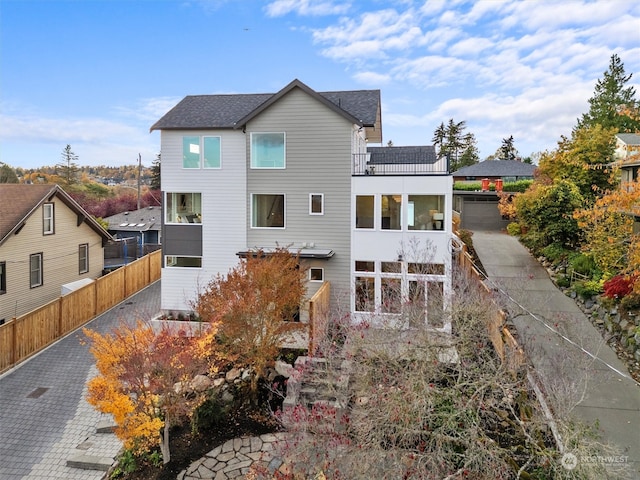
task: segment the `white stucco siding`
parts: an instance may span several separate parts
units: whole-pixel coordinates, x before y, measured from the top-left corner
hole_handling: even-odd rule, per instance
[[[251,193],[280,193],[286,196],[286,229],[257,229],[251,227],[251,219],[247,217],[247,247],[263,246],[312,244],[318,249],[332,249],[335,253],[332,258],[322,261],[326,280],[330,281],[335,298],[342,292],[349,291],[350,237],[350,222],[351,156],[353,124],[301,90],[295,89],[247,124],[247,211],[250,211]],[[250,169],[250,146],[249,141],[251,132],[286,132],[286,169]],[[324,215],[309,215],[309,193],[318,193],[324,195]],[[316,285],[309,285],[311,294]]]
[[[162,153],[162,188],[163,192],[200,192],[202,196],[202,243],[203,249],[202,268],[163,268],[162,277],[162,309],[167,310],[189,310],[189,302],[195,298],[197,291],[203,287],[218,273],[224,274],[239,262],[236,253],[246,247],[246,180],[245,135],[240,131],[231,130],[213,131],[200,131],[163,131],[161,135]],[[221,136],[221,169],[182,169],[182,139],[184,135],[193,136]]]

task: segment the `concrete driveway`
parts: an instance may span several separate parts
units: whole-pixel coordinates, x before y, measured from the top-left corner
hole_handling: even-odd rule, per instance
[[[569,411],[578,418],[589,423],[598,422],[604,439],[618,446],[640,479],[640,386],[630,376],[626,367],[618,358],[613,349],[605,343],[600,333],[572,300],[555,287],[547,272],[517,239],[504,233],[475,231],[472,238],[475,249],[487,273],[489,285],[500,290],[499,297],[508,311],[517,331],[519,338],[544,385],[550,399],[559,410]]]

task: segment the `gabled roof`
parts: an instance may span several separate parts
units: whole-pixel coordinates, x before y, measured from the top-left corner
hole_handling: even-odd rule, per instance
[[[112,240],[111,235],[98,223],[71,197],[58,185],[44,184],[0,184],[0,247],[11,234],[18,230],[24,225],[28,218],[32,214],[43,204],[57,197],[78,216],[78,226],[83,221],[104,239],[103,241]]]
[[[368,147],[367,151],[370,155],[369,164],[435,164],[438,160],[434,146],[392,146],[390,147]]]
[[[128,212],[123,212],[104,218],[109,224],[108,231],[132,231],[136,232],[145,231],[159,231],[161,227],[162,208],[158,206],[152,206]]]
[[[151,127],[151,131],[166,129],[234,129],[241,128],[250,120],[295,88],[299,88],[325,105],[354,123],[363,126],[374,126],[379,117],[380,99],[380,90],[339,91],[329,92],[316,92],[302,82],[296,79],[276,93],[254,94],[200,95],[186,97],[161,118]]]
[[[513,160],[487,160],[476,164],[464,167],[452,173],[453,176],[478,177],[493,177],[514,176],[518,177],[525,176],[533,177],[536,166],[526,163]]]
[[[639,134],[631,133],[620,133],[615,136],[620,139],[623,142],[628,145],[640,145],[640,136]]]

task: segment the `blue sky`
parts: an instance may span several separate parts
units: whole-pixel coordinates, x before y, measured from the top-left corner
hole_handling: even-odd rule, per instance
[[[523,156],[555,147],[561,135],[569,135],[578,117],[588,110],[588,102],[613,53],[618,54],[633,77],[631,83],[640,93],[640,3],[635,0],[567,1],[524,0],[450,1],[374,0],[190,0],[0,0],[0,162],[28,168],[59,163],[62,149],[69,143],[83,165],[120,165],[136,163],[139,152],[148,166],[159,151],[159,133],[149,133],[149,127],[184,96],[195,94],[276,92],[296,77],[315,90],[381,89],[384,143],[391,141],[396,145],[430,145],[436,126],[451,119],[467,122],[467,132],[475,134],[482,159],[496,151],[503,139],[513,134],[516,147]]]

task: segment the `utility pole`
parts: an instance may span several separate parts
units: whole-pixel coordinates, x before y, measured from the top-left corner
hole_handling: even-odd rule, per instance
[[[141,206],[141,155],[139,152],[138,161],[138,168],[137,189],[137,209],[140,210]]]

